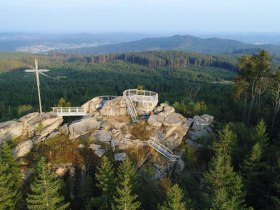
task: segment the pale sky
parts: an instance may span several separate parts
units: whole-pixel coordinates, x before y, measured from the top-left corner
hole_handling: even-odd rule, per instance
[[[0,32],[37,32],[66,33],[89,32],[93,33],[104,32],[116,32],[171,33],[200,32],[212,33],[227,32],[280,32],[280,0],[0,0]]]

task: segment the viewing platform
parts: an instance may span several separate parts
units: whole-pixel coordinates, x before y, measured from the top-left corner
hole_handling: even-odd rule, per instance
[[[85,108],[79,107],[53,107],[53,112],[54,112],[59,116],[85,116],[87,114],[84,109]]]
[[[128,89],[123,92],[123,97],[128,97],[133,101],[137,102],[139,106],[140,105],[150,107],[155,107],[158,103],[158,95],[156,92],[145,90],[132,89]]]
[[[137,122],[137,117],[139,113],[144,114],[146,114],[153,110],[153,109],[158,103],[158,95],[156,92],[144,90],[132,89],[128,89],[123,92],[123,97],[125,101],[129,115],[130,115],[133,122]]]

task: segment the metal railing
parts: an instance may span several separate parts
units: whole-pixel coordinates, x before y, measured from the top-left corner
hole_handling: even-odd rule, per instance
[[[151,102],[158,102],[158,94],[156,92],[144,90],[130,89],[123,91],[123,96],[131,97],[134,100],[132,101],[142,102],[140,103]]]
[[[83,109],[85,108],[79,107],[53,107],[53,112],[54,112],[59,116],[85,116],[86,114],[85,110]]]
[[[159,142],[154,140],[148,140],[147,142],[149,146],[150,146],[165,157],[171,161],[173,161],[174,162],[179,160],[180,158],[180,156],[174,155],[172,151],[165,146]]]
[[[105,95],[103,96],[98,96],[98,97],[103,99],[104,100],[111,100],[117,98],[118,96],[109,95]]]

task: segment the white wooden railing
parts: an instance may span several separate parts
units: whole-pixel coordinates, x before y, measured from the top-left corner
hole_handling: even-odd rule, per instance
[[[85,110],[83,109],[85,108],[79,107],[53,107],[53,112],[54,112],[59,116],[85,116],[86,114]]]

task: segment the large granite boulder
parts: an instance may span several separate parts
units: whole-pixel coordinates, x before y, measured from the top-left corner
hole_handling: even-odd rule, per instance
[[[158,127],[162,126],[164,119],[164,117],[163,116],[155,115],[151,115],[148,120],[148,123],[153,126]]]
[[[196,140],[202,137],[207,136],[209,132],[208,131],[208,130],[204,128],[200,130],[192,130],[188,132],[188,138],[193,139],[191,140]]]
[[[41,114],[43,115],[38,115],[33,118],[27,123],[28,131],[29,135],[31,136],[35,136],[35,138],[33,139],[39,140],[47,136],[55,130],[59,128],[63,121],[63,119],[61,116],[57,116],[57,114],[53,112],[49,112],[45,113]]]
[[[1,123],[0,124],[0,145],[3,142],[11,140],[15,138],[17,138],[21,136],[23,132],[23,124],[22,122],[14,121],[9,121]]]
[[[95,129],[99,129],[100,125],[100,121],[99,123],[95,118],[91,117],[87,118],[85,118],[77,122],[75,122],[69,125],[69,136],[71,140],[74,139],[75,139],[81,136],[89,133],[95,130]]]
[[[100,111],[100,114],[104,116],[116,116],[125,115],[127,114],[127,110],[125,100],[124,101],[123,97],[117,97],[117,98],[110,100],[105,103]]]
[[[93,150],[94,151],[99,150],[101,147],[101,145],[98,145],[93,143],[91,144],[90,144],[89,148]]]
[[[105,121],[107,125],[111,128],[117,129],[119,130],[127,125],[126,124],[126,123],[118,121],[118,120],[110,118],[111,119],[106,119]]]
[[[214,117],[210,115],[206,114],[202,114],[204,115],[201,115],[201,118],[205,120],[207,123],[212,124],[214,119]]]
[[[118,153],[114,155],[114,160],[117,161],[124,161],[126,157],[126,153]]]
[[[88,113],[92,114],[96,112],[99,104],[102,104],[100,103],[104,100],[103,99],[99,97],[96,97],[92,99],[81,106],[83,109],[84,107],[85,112]]]
[[[20,122],[27,123],[31,120],[40,115],[39,114],[38,112],[33,112],[35,113],[31,113],[26,115],[22,117],[18,120]]]
[[[101,142],[108,142],[112,139],[111,132],[106,130],[100,130],[96,132],[93,136],[95,139]]]
[[[19,144],[15,147],[14,152],[18,158],[20,158],[26,156],[31,150],[33,146],[33,142],[30,140],[26,141],[25,141]]]
[[[176,113],[172,113],[168,115],[163,122],[163,125],[168,126],[177,127],[175,126],[180,126],[183,122],[186,119],[180,114]]]
[[[210,125],[210,123],[203,118],[199,116],[197,116],[197,115],[193,117],[193,122],[192,129],[197,130],[201,130]]]
[[[175,112],[175,111],[174,107],[167,105],[169,104],[163,103],[161,104],[160,104],[159,108],[158,106],[156,110],[159,116],[166,117],[171,114]]]
[[[94,152],[96,156],[97,155],[98,157],[102,157],[106,151],[105,149],[99,149]]]
[[[210,115],[206,114],[204,114],[200,116],[194,116],[193,119],[188,119],[193,122],[186,138],[186,143],[195,148],[199,148],[203,146],[197,143],[197,140],[203,137],[205,137],[209,135],[209,134],[213,132],[213,124],[214,117]]]

